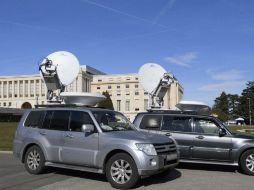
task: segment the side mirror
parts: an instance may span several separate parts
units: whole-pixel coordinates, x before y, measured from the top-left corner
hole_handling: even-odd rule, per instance
[[[219,131],[219,137],[223,137],[223,136],[227,135],[227,131],[223,128],[220,128]]]
[[[86,133],[90,133],[94,131],[94,125],[90,124],[83,124],[82,127],[82,132]]]

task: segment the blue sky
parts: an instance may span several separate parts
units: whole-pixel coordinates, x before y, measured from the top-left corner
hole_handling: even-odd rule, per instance
[[[139,67],[146,62],[155,62],[160,64],[175,75],[184,87],[184,99],[204,101],[212,106],[214,98],[223,90],[229,93],[240,93],[245,86],[246,81],[253,80],[254,60],[254,0],[248,0],[49,0],[0,0],[0,75],[33,74],[38,72],[37,64],[45,56],[54,51],[65,50],[74,53],[79,59],[81,64],[86,64],[108,73],[130,73],[137,72]]]

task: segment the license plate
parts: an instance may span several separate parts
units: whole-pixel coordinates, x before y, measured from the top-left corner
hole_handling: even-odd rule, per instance
[[[167,155],[166,158],[167,161],[173,160],[177,159],[177,154],[169,154],[171,155]]]

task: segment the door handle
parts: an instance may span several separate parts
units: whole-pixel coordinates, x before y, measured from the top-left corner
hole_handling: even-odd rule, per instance
[[[204,139],[205,137],[201,135],[197,136],[194,138],[200,139]]]
[[[47,132],[43,131],[38,132],[42,135],[46,135],[46,133]]]
[[[73,135],[71,134],[65,134],[65,137],[72,138],[73,138]]]

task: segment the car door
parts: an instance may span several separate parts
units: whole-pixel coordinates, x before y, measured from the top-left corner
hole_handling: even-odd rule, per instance
[[[68,130],[69,119],[70,113],[69,111],[59,110],[55,111],[47,111],[42,127],[39,130],[39,135],[40,133],[39,139],[40,137],[48,156],[48,161],[57,162],[61,162],[60,154],[64,143],[64,137],[63,139],[64,131]]]
[[[168,115],[164,115],[163,118],[163,122],[161,128],[161,132],[164,134],[166,134],[170,132],[171,135],[177,142],[180,153],[180,158],[182,159],[186,159],[191,157],[191,151],[192,143],[194,135],[192,132],[192,118],[189,116],[184,116]]]
[[[230,159],[231,150],[232,144],[232,139],[230,135],[226,135],[221,137],[219,135],[219,130],[220,126],[219,125],[215,120],[207,118],[194,118],[194,128],[195,136],[193,140],[192,157],[194,159],[208,160],[223,161],[229,161]]]
[[[65,132],[64,137],[65,139],[64,144],[61,155],[62,161],[65,163],[76,165],[90,166],[94,166],[95,164],[95,158],[98,152],[98,144],[99,136],[95,126],[89,114],[89,113],[82,111],[71,111],[71,117],[70,121],[69,130]],[[89,124],[94,125],[95,129],[95,131],[90,133],[86,133],[82,132],[82,125],[85,124]]]

